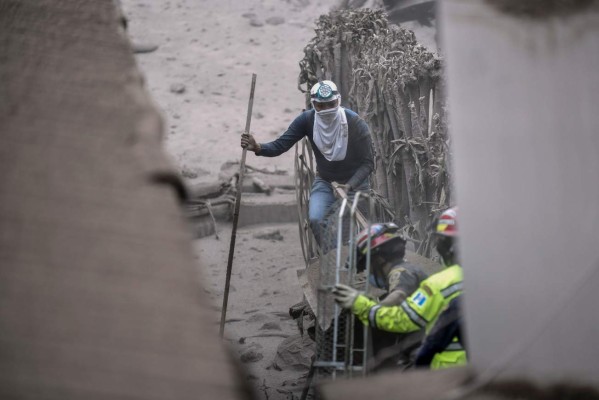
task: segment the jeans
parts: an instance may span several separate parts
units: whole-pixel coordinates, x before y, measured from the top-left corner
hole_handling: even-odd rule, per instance
[[[309,216],[310,226],[316,241],[320,245],[322,245],[321,239],[322,239],[323,222],[328,215],[330,209],[337,199],[335,196],[333,187],[331,183],[319,177],[316,177],[312,185],[309,203]],[[368,191],[370,186],[368,178],[358,187],[353,189],[348,195],[355,193],[355,191]]]

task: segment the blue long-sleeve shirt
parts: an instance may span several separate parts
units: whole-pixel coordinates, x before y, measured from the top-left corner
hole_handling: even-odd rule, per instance
[[[345,109],[348,126],[348,146],[345,159],[337,161],[328,161],[318,149],[313,140],[313,130],[315,111],[311,110],[305,111],[294,120],[286,131],[277,139],[271,142],[260,144],[262,150],[256,155],[268,157],[275,157],[287,151],[298,141],[307,136],[312,146],[316,162],[318,175],[323,179],[330,182],[335,181],[342,184],[349,184],[352,188],[356,188],[370,175],[374,168],[372,145],[372,140],[368,126],[358,114],[351,110]]]

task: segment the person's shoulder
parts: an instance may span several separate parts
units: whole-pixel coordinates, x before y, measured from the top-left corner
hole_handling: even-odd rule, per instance
[[[314,119],[315,111],[314,109],[307,109],[309,110],[304,110],[294,119],[297,121],[309,121]]]
[[[343,108],[348,118],[349,119],[361,119],[361,118],[358,113],[348,108],[344,107]]]
[[[315,111],[312,107],[311,109],[306,109],[302,111],[299,115],[299,117],[309,118],[314,116],[315,115]]]
[[[306,128],[312,121],[313,124],[314,116],[314,112],[313,108],[308,110],[304,110],[296,116],[290,126],[290,128],[295,129],[299,129],[301,130]]]
[[[457,265],[452,265],[444,268],[440,271],[430,276],[425,280],[432,285],[436,286],[440,288],[444,288],[445,287],[452,282],[457,283],[461,282],[462,278],[462,272],[461,268]]]
[[[346,115],[348,123],[348,125],[352,126],[359,127],[360,130],[364,130],[369,128],[365,120],[356,112],[350,109],[346,108],[344,108]]]
[[[398,263],[391,268],[389,275],[395,275],[399,276],[402,275],[405,277],[409,277],[419,284],[421,282],[425,280],[429,277],[423,270],[422,268],[414,264],[409,263],[405,261],[401,261],[403,262]]]
[[[404,260],[399,264],[398,264],[393,268],[402,268],[407,271],[418,275],[423,275],[428,276],[421,267],[415,264],[410,263]]]

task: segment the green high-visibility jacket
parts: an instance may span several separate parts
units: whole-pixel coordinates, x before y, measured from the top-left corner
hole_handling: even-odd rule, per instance
[[[463,285],[463,270],[459,265],[455,264],[431,276],[422,282],[417,290],[399,306],[382,306],[364,295],[358,295],[352,307],[352,311],[363,323],[384,331],[403,333],[411,332],[423,329],[428,333],[441,313],[448,305],[451,300],[462,293]],[[466,353],[462,347],[456,339],[445,351],[436,355],[431,364],[431,368],[442,368],[466,363]]]

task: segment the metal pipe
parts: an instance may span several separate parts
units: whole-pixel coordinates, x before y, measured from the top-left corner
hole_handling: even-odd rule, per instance
[[[344,198],[339,212],[338,223],[336,257],[335,280],[335,284],[339,283],[340,274],[341,258],[341,250],[343,238],[342,230],[343,226],[343,218],[347,205],[347,198]],[[334,307],[334,322],[333,345],[333,361],[335,362],[337,358],[337,345],[339,325],[339,307],[335,302]],[[336,377],[336,370],[333,371],[333,379],[337,378]]]
[[[371,264],[371,242],[370,238],[371,228],[372,227],[370,218],[368,220],[368,235],[369,235],[367,247],[366,268],[366,275],[365,292],[367,293],[369,290],[369,280]],[[362,374],[366,376],[367,368],[368,353],[369,341],[369,334],[368,326],[364,324],[363,329],[363,365]],[[370,215],[374,215],[375,207],[373,196],[369,196],[369,201]]]
[[[349,277],[349,285],[353,286],[356,268],[355,249],[356,245],[355,240],[355,228],[357,224],[356,215],[357,207],[362,191],[355,192],[354,198],[350,212],[349,251],[349,269],[348,273]],[[346,357],[345,359],[348,366],[346,369],[349,373],[350,378],[353,374],[354,342],[354,335],[355,317],[353,313],[349,313],[349,320],[346,326]]]
[[[219,334],[222,339],[223,335],[227,309],[231,275],[235,244],[241,198],[242,185],[245,169],[245,164],[247,149],[244,147],[242,151],[242,158],[240,164],[239,178],[237,184],[237,188],[235,205],[233,217],[233,222],[228,261],[227,266],[225,286],[224,291]],[[252,76],[251,87],[248,106],[245,129],[244,133],[249,134],[252,112],[256,80],[257,75],[254,73]]]

